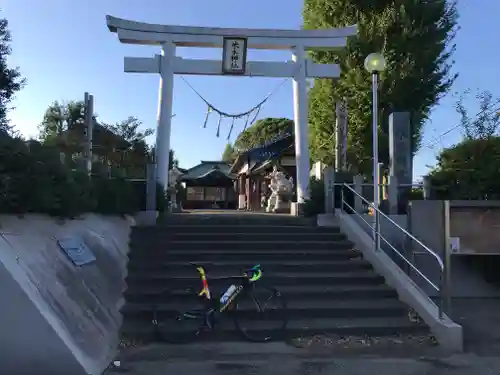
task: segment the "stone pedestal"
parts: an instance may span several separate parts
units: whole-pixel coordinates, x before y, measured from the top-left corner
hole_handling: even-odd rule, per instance
[[[390,214],[398,214],[398,210],[399,204],[398,206],[399,196],[399,187],[398,180],[396,176],[389,176],[388,183],[388,197],[389,205],[388,209]]]
[[[273,212],[278,213],[290,213],[290,202],[285,202],[278,196],[277,202],[276,204]]]
[[[334,213],[335,198],[334,193],[335,195],[335,172],[333,168],[329,167],[324,169],[323,177],[324,177],[325,204],[325,213]]]
[[[239,210],[243,210],[246,209],[246,195],[244,194],[239,194],[238,197],[238,208]]]
[[[158,215],[158,211],[148,210],[146,211],[139,211],[134,217],[137,226],[148,226],[155,225],[157,220]]]
[[[291,205],[290,214],[293,216],[304,216],[304,209],[305,203],[299,202],[292,202]]]
[[[182,212],[182,210],[180,206],[178,205],[174,205],[176,206],[171,206],[170,211],[172,213],[178,213]]]
[[[426,200],[431,199],[432,195],[431,186],[431,181],[429,176],[423,176],[423,198]]]

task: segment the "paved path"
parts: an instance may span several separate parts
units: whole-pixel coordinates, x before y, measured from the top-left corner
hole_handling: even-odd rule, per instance
[[[106,375],[121,373],[131,375],[169,375],[186,374],[219,375],[310,375],[318,374],[329,375],[468,375],[498,375],[500,371],[500,357],[483,357],[470,353],[442,357],[436,356],[425,356],[414,358],[374,357],[367,356],[347,357],[336,357],[323,354],[315,355],[287,345],[278,343],[258,345],[236,343],[225,343],[223,344],[205,344],[173,347],[165,346],[149,347],[138,349],[127,358],[123,358],[121,370],[109,370]]]
[[[464,333],[464,347],[465,351],[474,353],[483,356],[500,356],[500,299],[490,298],[453,298],[451,318],[463,327]],[[498,373],[500,375],[500,367]]]
[[[120,370],[108,370],[105,375],[122,374],[131,375],[168,375],[189,374],[214,375],[393,375],[500,375],[500,299],[455,299],[454,304],[453,318],[464,327],[466,353],[449,356],[442,355],[436,347],[411,347],[400,345],[405,350],[398,352],[397,348],[386,348],[375,355],[374,347],[368,348],[365,355],[357,347],[354,352],[337,350],[335,345],[315,345],[306,348],[293,346],[282,343],[272,343],[261,345],[242,342],[234,343],[197,343],[185,346],[154,345],[124,350],[122,354],[122,366]]]
[[[450,375],[498,375],[500,367],[500,360],[483,358],[479,362],[471,358],[452,358],[452,359],[436,361],[426,360],[398,359],[333,359],[326,361],[307,361],[289,360],[285,361],[279,360],[257,361],[252,364],[235,362],[213,362],[205,363],[181,362],[157,364],[153,363],[142,363],[140,369],[129,371],[124,373],[136,375],[164,375],[191,374],[214,375],[309,375],[317,374],[328,375]]]

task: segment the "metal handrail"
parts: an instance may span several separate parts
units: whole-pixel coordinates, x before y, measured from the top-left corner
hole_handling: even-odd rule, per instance
[[[407,230],[393,220],[372,203],[365,198],[346,183],[340,185],[347,188],[357,196],[370,207],[374,208],[374,214],[377,214],[383,217],[424,249],[435,258],[441,270],[441,280],[446,283],[445,272],[445,265],[441,257],[436,252],[432,250],[415,237]],[[441,294],[441,302],[439,308],[439,315],[442,320],[443,316],[443,304],[447,297],[445,294],[448,288],[439,287],[426,276],[409,260],[388,241],[384,237],[380,232],[380,226],[377,234],[398,256],[416,272],[434,289]],[[359,213],[344,200],[343,190],[341,190],[341,208],[342,212],[344,204],[358,216],[369,226],[372,226]]]
[[[360,184],[352,183],[336,183],[333,185],[338,185],[342,186],[343,185],[353,186],[372,187],[375,185],[371,183],[364,182]],[[397,187],[406,187],[408,188],[413,187],[423,187],[423,183],[408,183],[404,184],[397,184]],[[386,187],[390,186],[390,183],[380,183],[377,185]]]

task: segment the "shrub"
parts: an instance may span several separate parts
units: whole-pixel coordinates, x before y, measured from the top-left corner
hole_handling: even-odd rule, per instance
[[[146,199],[147,190],[146,181],[140,180],[134,180],[132,184],[134,191],[135,196],[139,199],[137,203],[141,210],[145,210],[147,207],[147,197]],[[166,200],[165,194],[161,184],[157,182],[156,187],[156,207],[159,212],[164,212],[167,205]]]
[[[127,214],[132,214],[140,210],[139,203],[140,201],[138,195],[131,183],[123,179],[118,178],[108,179],[106,178],[92,177],[92,187],[94,196],[96,199],[96,203],[95,212],[103,214],[118,214],[122,215]]]
[[[133,187],[132,183],[123,179],[109,179],[95,176],[90,179],[84,171],[72,170],[61,162],[59,152],[57,148],[41,144],[36,141],[25,142],[21,139],[0,134],[0,212],[13,214],[40,213],[65,217],[73,217],[84,212],[95,212],[105,214],[131,214],[143,209],[140,192]]]
[[[314,177],[311,177],[309,186],[310,194],[310,199],[306,200],[304,206],[304,216],[309,217],[324,213],[325,203],[325,195],[324,184],[322,180],[319,180]]]

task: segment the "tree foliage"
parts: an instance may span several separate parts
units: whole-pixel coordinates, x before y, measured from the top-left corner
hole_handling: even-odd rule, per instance
[[[479,111],[473,119],[464,103],[464,100],[469,91],[467,90],[456,103],[456,110],[460,116],[460,123],[465,135],[466,139],[486,139],[496,134],[500,125],[500,111],[494,107],[500,103],[500,98],[494,98],[492,92],[485,90],[477,93],[476,98],[479,103]]]
[[[82,213],[91,212],[106,214],[130,214],[145,209],[145,185],[143,181],[133,181],[119,177],[109,178],[105,176],[93,175],[91,179],[84,170],[72,168],[60,161],[60,149],[58,145],[44,144],[35,140],[26,141],[21,138],[2,133],[0,137],[0,212],[12,214],[41,213],[65,217],[74,217]],[[157,206],[160,211],[165,208],[163,189],[158,185]]]
[[[60,142],[64,133],[78,125],[83,125],[84,123],[85,109],[83,101],[72,101],[65,103],[61,103],[55,100],[47,109],[40,125],[39,126],[39,139],[43,142],[49,144],[55,144]],[[71,143],[80,142],[82,141],[78,139],[73,139]]]
[[[432,188],[435,193],[437,198],[446,199],[475,199],[479,200],[488,199],[500,199],[500,137],[496,136],[485,138],[477,138],[479,139],[466,138],[458,144],[442,151],[437,159],[437,166],[430,174]]]
[[[233,148],[236,153],[239,153],[255,147],[260,146],[286,133],[293,133],[293,121],[286,118],[265,118],[256,122],[238,136],[234,143]]]
[[[154,129],[149,128],[142,131],[138,130],[142,126],[142,122],[135,117],[129,116],[127,119],[113,125],[106,125],[107,128],[120,137],[131,144],[132,148],[136,143],[141,143],[145,144],[146,138],[154,134]]]
[[[437,156],[437,165],[430,174],[433,190],[438,198],[447,199],[500,199],[500,138],[497,134],[500,114],[494,109],[493,96],[488,90],[475,95],[479,102],[480,112],[476,115],[471,117],[463,101],[464,95],[458,100],[456,107],[457,111],[461,116],[461,122],[465,135],[464,140],[453,146],[445,149]]]
[[[221,159],[226,162],[231,164],[235,161],[236,157],[236,155],[235,151],[233,147],[229,142],[225,147],[223,152],[222,155]]]
[[[149,128],[141,131],[142,122],[130,115],[127,119],[112,125],[106,124],[103,126],[117,137],[125,142],[126,146],[119,148],[112,148],[106,149],[106,157],[115,168],[120,168],[124,171],[124,175],[137,178],[144,178],[147,164],[151,158],[151,151],[146,142],[146,138],[154,133],[154,130]]]
[[[227,144],[222,154],[222,160],[232,163],[234,162],[239,154],[245,151],[265,144],[287,133],[293,133],[294,127],[293,120],[285,118],[266,118],[257,121],[240,134],[236,139],[233,145]]]
[[[175,167],[179,167],[179,161],[177,158],[173,149],[170,149],[169,154],[169,169],[172,169],[175,165]]]
[[[420,145],[423,124],[441,97],[448,92],[456,77],[451,71],[453,62],[449,60],[455,48],[451,42],[457,28],[457,13],[455,3],[447,0],[388,0],[380,1],[358,0],[305,0],[303,12],[305,29],[341,27],[358,24],[358,36],[349,40],[347,48],[343,50],[311,53],[315,62],[340,64],[342,71],[340,79],[334,84],[332,80],[318,79],[310,91],[310,125],[311,153],[314,159],[331,163],[334,138],[332,137],[335,120],[335,101],[345,98],[348,102],[349,112],[348,157],[352,167],[362,172],[371,172],[372,147],[371,136],[371,80],[363,65],[365,57],[372,52],[381,51],[387,60],[387,70],[381,74],[380,91],[380,158],[382,162],[388,163],[388,115],[395,111],[409,111],[412,118],[412,148],[415,153]]]
[[[142,122],[135,117],[131,116],[124,120],[113,124],[100,123],[96,115],[94,115],[93,153],[99,156],[100,162],[93,162],[93,170],[97,173],[101,172],[107,174],[110,169],[112,176],[135,178],[146,178],[146,166],[152,156],[152,150],[146,142],[146,138],[154,134],[154,129],[142,129]],[[67,154],[66,163],[74,167],[79,165],[73,161],[75,153],[81,153],[86,141],[84,133],[84,122],[85,110],[83,101],[71,101],[63,103],[56,101],[48,107],[39,128],[39,139],[46,145],[55,145]],[[170,150],[170,167],[179,164],[172,149]]]
[[[9,105],[17,92],[22,88],[25,83],[25,79],[21,77],[20,72],[18,68],[8,68],[7,59],[11,52],[10,44],[11,40],[11,36],[8,27],[8,21],[5,19],[0,19],[0,131],[5,132],[9,132],[11,127],[7,118],[7,113],[9,109]]]
[[[118,178],[109,179],[93,176],[91,180],[83,170],[73,170],[61,163],[57,146],[45,145],[35,140],[26,141],[3,134],[0,138],[0,212],[12,214],[41,213],[65,217],[74,217],[81,213],[92,212],[107,214],[130,214],[145,208],[141,193],[132,182]]]

